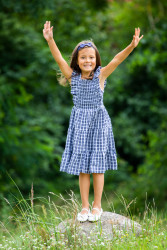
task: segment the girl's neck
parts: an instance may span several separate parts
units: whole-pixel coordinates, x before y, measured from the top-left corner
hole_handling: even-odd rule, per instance
[[[89,72],[81,72],[81,79],[86,79],[90,77],[92,72],[93,71]]]

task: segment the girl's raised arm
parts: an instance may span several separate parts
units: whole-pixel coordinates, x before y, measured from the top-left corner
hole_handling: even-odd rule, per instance
[[[140,37],[139,38],[140,32],[140,28],[135,28],[135,35],[133,35],[133,39],[131,43],[123,50],[116,55],[108,65],[102,68],[101,67],[101,72],[100,76],[103,81],[116,69],[118,65],[124,61],[133,50],[138,44],[139,42],[143,37],[143,35]]]
[[[70,78],[73,71],[72,69],[67,63],[62,56],[53,38],[53,25],[50,29],[50,21],[46,21],[45,25],[44,23],[43,35],[46,40],[47,41],[52,54],[56,62],[57,62],[60,69],[64,76],[68,79]]]

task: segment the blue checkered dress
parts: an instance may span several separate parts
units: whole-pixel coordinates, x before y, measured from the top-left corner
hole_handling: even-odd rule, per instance
[[[72,109],[69,124],[66,141],[65,149],[63,153],[60,167],[60,171],[67,172],[68,174],[79,175],[80,172],[89,174],[94,173],[105,173],[106,170],[117,170],[117,159],[114,138],[113,134],[111,121],[107,111],[103,103],[103,97],[104,91],[101,90],[98,76],[99,76],[101,65],[95,71],[94,75],[93,80],[81,79],[81,74],[78,75],[74,70],[72,74],[71,87],[71,93],[73,96],[73,101],[74,105]],[[106,85],[106,81],[104,82],[104,89]]]

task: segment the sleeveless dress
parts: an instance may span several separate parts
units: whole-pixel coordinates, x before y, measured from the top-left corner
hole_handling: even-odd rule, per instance
[[[63,153],[60,167],[60,171],[79,176],[80,172],[89,174],[94,173],[105,173],[106,170],[117,170],[117,159],[114,138],[113,134],[111,121],[108,113],[103,103],[103,96],[104,92],[100,87],[99,77],[101,66],[99,66],[94,73],[93,80],[81,79],[81,73],[79,74],[73,71],[71,81],[71,92],[73,99],[74,106],[72,107],[69,124],[66,141],[65,149]],[[105,79],[104,89],[107,81]]]

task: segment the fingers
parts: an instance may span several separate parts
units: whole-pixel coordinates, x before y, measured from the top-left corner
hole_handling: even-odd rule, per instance
[[[140,28],[138,26],[138,36],[140,36]]]
[[[143,34],[139,39],[139,41],[143,38]]]
[[[46,24],[47,28],[50,28],[50,21],[46,21]]]
[[[139,28],[135,28],[135,36],[140,36],[140,28],[138,27]]]
[[[50,27],[50,21],[46,21],[44,25],[44,28],[49,29]]]
[[[135,36],[137,36],[137,28],[135,28]]]
[[[143,34],[140,38],[139,35],[140,37],[140,29],[139,26],[136,30],[138,38],[139,38],[139,42],[143,37]]]

